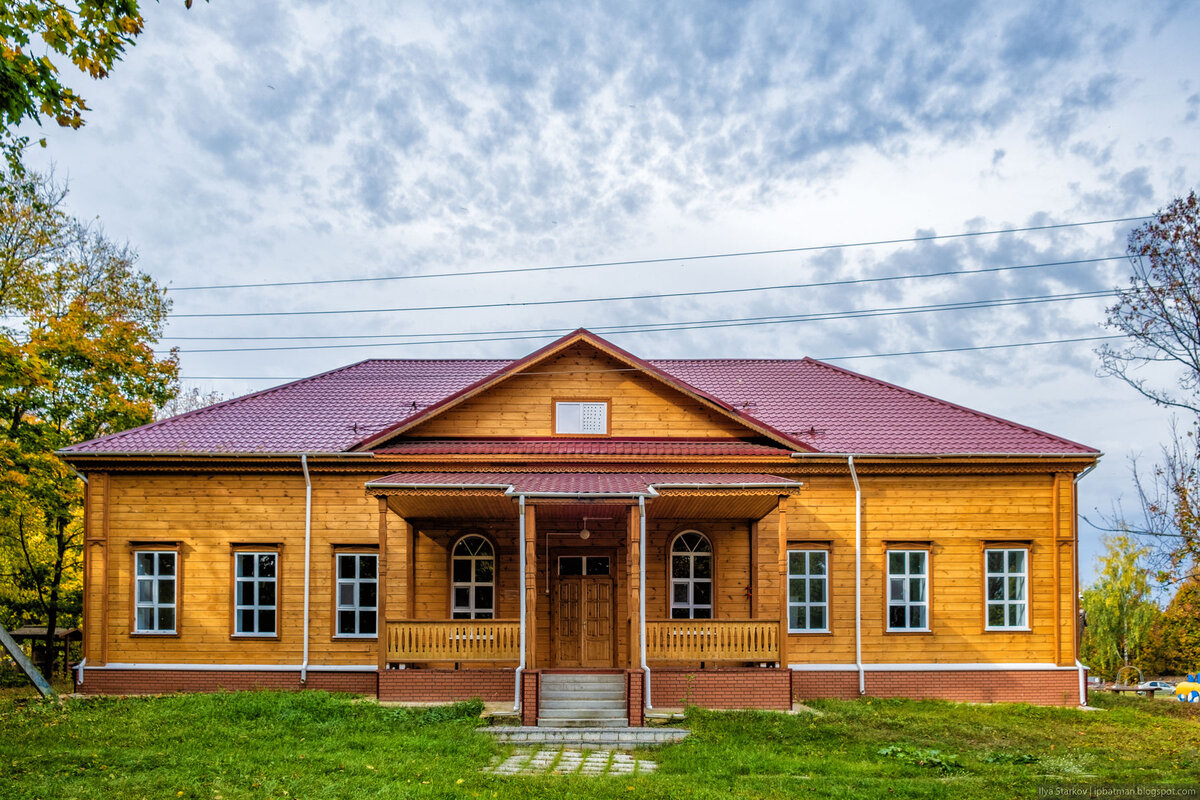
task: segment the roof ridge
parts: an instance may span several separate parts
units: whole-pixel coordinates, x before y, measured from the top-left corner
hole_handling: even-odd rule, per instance
[[[185,418],[192,418],[201,414],[287,389],[363,365],[372,359],[365,359],[309,376],[236,397],[159,420],[154,420],[143,425],[76,443],[62,449],[69,451],[99,442],[118,440],[128,435],[163,426]]]
[[[1089,453],[1098,452],[1089,446],[1048,432],[1040,429],[927,394],[877,378],[809,357],[801,360],[863,381],[872,383],[949,408],[968,413],[981,418],[1001,423],[1007,426],[1035,434],[1062,443],[1077,447]]]

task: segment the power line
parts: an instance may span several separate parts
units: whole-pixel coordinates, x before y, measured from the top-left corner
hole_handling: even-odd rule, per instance
[[[173,319],[197,318],[271,317],[294,316],[320,316],[361,314],[473,310],[575,304],[721,295],[813,288],[840,285],[873,283],[896,280],[984,273],[1119,260],[1127,257],[1122,255],[1107,257],[967,270],[958,270],[901,276],[889,276],[796,284],[789,284],[714,290],[703,290],[599,297],[434,306],[416,306],[366,309],[335,309],[288,311],[217,312],[170,314]]]
[[[633,326],[596,326],[590,329],[598,333],[631,333],[664,332],[716,328],[738,327],[900,315],[1057,302],[1111,296],[1112,289],[1061,294],[953,302],[949,303],[867,309],[792,315],[778,315],[683,322],[649,323]],[[375,348],[380,347],[402,347],[437,344],[453,344],[527,340],[549,338],[553,333],[471,337],[470,338],[393,342],[375,342],[348,344],[283,345],[237,348],[213,348],[179,349],[179,353],[221,353]]]
[[[765,287],[731,290],[714,290],[714,293],[765,291],[782,288],[815,288],[956,276],[1096,263],[1124,259],[1126,255],[1106,257],[1026,264],[964,270],[951,270],[934,273],[921,273],[826,281],[777,287]],[[278,336],[167,336],[163,338],[176,341],[254,341],[295,340],[407,338],[416,338],[432,336],[471,336],[522,333],[552,333],[563,330],[542,328],[515,330],[393,334]],[[625,326],[607,326],[606,330],[615,330]],[[586,299],[574,302],[594,302]],[[657,295],[648,295],[642,297],[657,297]]]
[[[293,281],[254,283],[201,285],[169,287],[168,292],[195,291],[357,283],[437,278],[462,277],[582,269],[733,258],[794,253],[823,251],[985,236],[1013,233],[1031,232],[1146,220],[1152,216],[1131,217],[959,233],[785,248],[605,262],[580,263],[533,267],[521,267],[468,271]]]
[[[841,356],[824,356],[817,360],[832,361],[873,358],[897,357],[1013,348],[1099,341],[1126,338],[1122,335],[1109,335],[1107,336],[1080,337],[1052,340],[972,346],[871,354],[857,354]],[[278,381],[287,381],[300,380],[308,376],[180,376],[181,380]]]

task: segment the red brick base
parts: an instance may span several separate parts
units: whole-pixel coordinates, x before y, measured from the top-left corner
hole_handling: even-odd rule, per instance
[[[656,707],[678,707],[693,705],[716,709],[755,708],[762,709],[787,710],[791,709],[791,677],[788,670],[772,668],[738,668],[705,670],[652,669],[650,678],[652,705]]]
[[[640,669],[626,671],[626,690],[628,723],[632,727],[640,727],[644,725],[644,698],[645,694],[644,687],[644,672]]]
[[[514,702],[515,674],[514,669],[482,668],[457,670],[439,669],[422,669],[386,670],[379,674],[379,699],[386,701],[417,702],[451,702],[476,698],[489,702]]]
[[[968,670],[938,671],[926,670],[873,672],[868,668],[865,677],[865,695],[876,697],[904,697],[916,699],[939,699],[963,702],[1017,702],[1041,705],[1074,706],[1079,704],[1079,675],[1077,670]],[[859,697],[857,671],[817,672],[792,671],[792,699],[797,701],[820,698],[835,698],[850,699]]]
[[[521,724],[525,726],[536,726],[539,712],[540,680],[540,674],[535,671],[522,672],[522,691]]]
[[[197,670],[109,669],[85,668],[83,684],[76,684],[76,691],[86,694],[120,694],[131,695],[182,692],[202,692],[256,690],[299,690],[304,688],[371,695],[377,694],[377,672],[341,672],[309,671],[306,684],[301,684],[299,671]]]

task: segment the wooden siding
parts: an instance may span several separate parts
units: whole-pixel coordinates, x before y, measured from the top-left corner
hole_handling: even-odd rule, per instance
[[[611,436],[632,437],[736,438],[756,434],[742,425],[667,386],[581,343],[530,367],[502,383],[408,431],[405,436],[430,437],[497,436],[553,436],[553,404],[555,400],[605,400],[610,402]]]
[[[252,474],[92,473],[88,489],[86,562],[85,643],[89,664],[140,662],[254,664],[300,664],[303,572],[304,481],[297,464],[296,471]],[[1007,474],[952,477],[920,474],[916,466],[912,475],[863,476],[863,659],[868,663],[1027,662],[1073,664],[1076,650],[1074,500],[1071,474]],[[647,535],[647,617],[669,618],[667,549],[675,533],[694,528],[711,537],[716,555],[715,603],[718,619],[771,620],[781,616],[778,513],[755,520],[656,519],[651,501]],[[519,613],[517,520],[464,524],[403,519],[391,512],[385,535],[388,570],[382,589],[389,619],[445,620],[450,616],[449,549],[463,533],[483,532],[497,549],[496,616],[515,620]],[[854,491],[848,476],[807,475],[795,467],[804,486],[786,504],[788,546],[830,549],[830,633],[787,636],[790,664],[854,663]],[[313,664],[374,664],[380,655],[375,639],[336,639],[333,635],[333,552],[343,546],[370,552],[380,544],[379,503],[364,494],[363,483],[375,473],[314,472],[310,659]],[[552,665],[547,550],[587,547],[613,554],[616,665],[628,664],[629,573],[626,508],[613,506],[596,513],[610,518],[588,521],[594,535],[585,543],[575,537],[575,521],[537,515],[535,608],[537,664]],[[276,640],[231,638],[231,542],[280,545],[280,635]],[[134,542],[179,542],[182,591],[178,636],[130,635]],[[931,552],[931,633],[885,633],[884,554],[888,542],[926,543]],[[984,631],[983,546],[991,542],[1030,547],[1029,632]]]

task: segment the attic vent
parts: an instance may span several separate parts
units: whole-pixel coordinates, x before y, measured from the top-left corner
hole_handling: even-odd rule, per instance
[[[604,402],[555,402],[555,434],[604,435],[608,433],[608,404]]]

